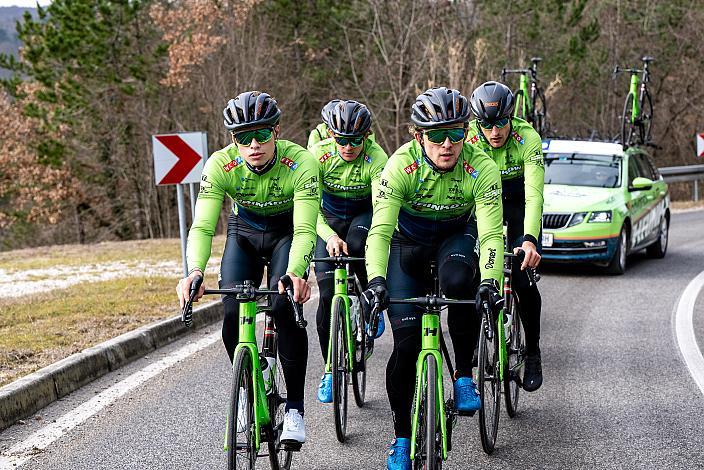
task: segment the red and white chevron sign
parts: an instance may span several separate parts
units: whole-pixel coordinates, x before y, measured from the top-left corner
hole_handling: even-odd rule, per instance
[[[204,159],[207,153],[207,141],[206,134],[201,132],[188,133],[152,135],[154,160],[155,180],[157,185],[181,184],[186,183],[196,183],[200,182]]]
[[[697,135],[697,155],[700,157],[704,157],[704,133],[701,133]]]

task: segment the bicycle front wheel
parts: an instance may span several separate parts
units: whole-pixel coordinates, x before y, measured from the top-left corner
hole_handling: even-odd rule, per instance
[[[478,381],[481,404],[479,412],[480,436],[483,449],[487,454],[491,454],[494,449],[497,435],[500,404],[501,387],[499,381],[499,372],[498,335],[495,330],[490,338],[487,332],[487,318],[484,316],[480,330],[478,358]]]
[[[228,470],[254,469],[257,455],[255,436],[254,409],[254,399],[255,391],[253,385],[253,362],[249,348],[243,347],[238,352],[233,363],[233,378],[227,428],[227,435],[226,439],[228,455]]]
[[[416,449],[414,455],[413,468],[417,470],[433,470],[440,469],[442,464],[442,442],[441,429],[438,422],[437,371],[437,364],[435,356],[428,354],[425,359],[425,366],[424,385],[421,389],[423,394],[421,398],[416,429]]]
[[[625,146],[630,146],[633,142],[634,125],[633,106],[633,101],[635,97],[632,93],[629,93],[626,98],[622,115],[621,143]]]
[[[348,394],[348,370],[347,366],[348,356],[345,325],[345,306],[342,298],[337,297],[333,304],[331,327],[332,355],[332,379],[334,416],[336,435],[339,442],[344,442],[346,436],[347,416]]]
[[[270,466],[273,470],[289,470],[291,466],[293,452],[282,447],[280,441],[280,437],[283,431],[283,424],[285,413],[285,407],[287,392],[282,370],[280,365],[277,361],[275,374],[273,377],[272,387],[267,396],[269,412],[272,422],[272,435],[268,443]]]
[[[357,407],[363,407],[365,399],[366,387],[366,380],[367,342],[366,329],[364,323],[363,315],[360,313],[355,320],[355,330],[356,332],[354,344],[355,348],[354,357],[354,369],[352,372],[352,383],[355,401]]]
[[[507,340],[507,357],[508,367],[504,374],[504,394],[507,414],[512,418],[516,416],[518,405],[520,389],[521,389],[519,381],[524,367],[525,353],[525,340],[523,327],[518,306],[517,297],[512,294],[510,305],[508,311],[511,316],[511,325],[509,329],[509,336]]]

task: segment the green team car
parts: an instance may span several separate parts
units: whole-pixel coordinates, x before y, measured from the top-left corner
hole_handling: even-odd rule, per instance
[[[609,273],[620,274],[625,272],[627,255],[645,248],[648,255],[654,258],[664,258],[667,248],[670,216],[668,187],[647,153],[638,147],[623,148],[620,144],[588,141],[544,140],[543,144],[545,175],[542,251],[544,260],[552,262],[587,262],[604,266]]]

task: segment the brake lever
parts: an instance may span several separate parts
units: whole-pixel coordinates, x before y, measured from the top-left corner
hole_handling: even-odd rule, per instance
[[[181,320],[185,325],[189,329],[192,325],[192,305],[195,298],[202,284],[203,280],[203,276],[197,275],[193,280],[190,287],[189,294],[189,298],[185,304],[182,310],[181,315]]]
[[[293,307],[295,320],[299,328],[307,328],[307,322],[303,316],[303,308],[302,304],[294,301],[294,293],[291,279],[289,275],[285,275],[280,278],[280,280],[284,286],[287,296]]]

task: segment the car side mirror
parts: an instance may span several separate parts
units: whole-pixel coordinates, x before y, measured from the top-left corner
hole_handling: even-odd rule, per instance
[[[642,177],[636,177],[629,188],[628,187],[629,191],[634,191],[647,190],[651,189],[654,183],[651,179],[646,178]]]

